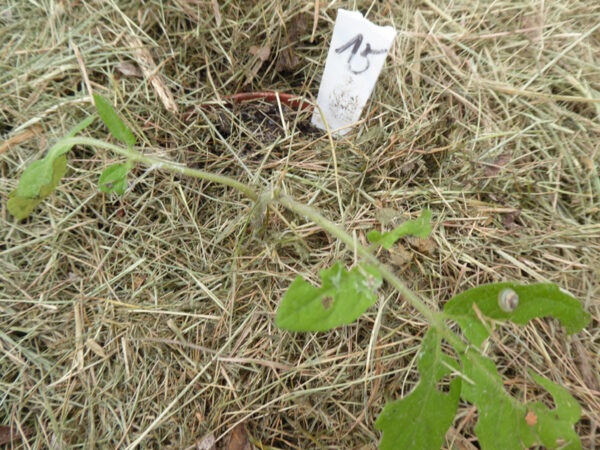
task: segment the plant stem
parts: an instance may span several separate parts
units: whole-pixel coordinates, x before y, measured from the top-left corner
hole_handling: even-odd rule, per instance
[[[128,158],[133,161],[142,163],[170,171],[205,180],[225,185],[237,189],[253,201],[258,201],[258,194],[250,187],[232,178],[226,176],[187,167],[171,162],[147,156],[131,148],[127,148],[112,144],[102,140],[92,138],[80,137],[66,138],[62,141],[67,145],[83,145],[103,148]]]
[[[309,206],[299,202],[286,195],[275,195],[273,200],[295,213],[308,218],[353,249],[363,258],[379,270],[383,278],[387,281],[418,311],[426,318],[428,322],[438,330],[458,352],[465,351],[467,347],[463,342],[443,321],[443,314],[429,309],[424,302],[397,277],[386,265],[382,263],[366,248],[360,244],[349,234],[334,223],[325,218],[316,210]],[[232,178],[200,170],[188,168],[174,163],[146,156],[132,148],[126,148],[93,138],[80,137],[64,138],[64,145],[83,145],[102,148],[106,149],[135,161],[170,171],[221,184],[237,189],[253,201],[257,201],[259,196],[252,188]]]
[[[334,223],[325,218],[316,210],[309,206],[299,202],[288,196],[284,195],[280,195],[274,199],[283,206],[300,215],[308,218],[312,221],[343,242],[349,247],[355,250],[363,258],[378,269],[384,279],[390,283],[408,302],[426,318],[430,325],[435,327],[452,345],[459,352],[466,350],[465,344],[453,333],[443,321],[443,314],[432,310],[428,308],[418,295],[408,288],[403,281],[396,276],[386,265],[382,263],[366,248],[359,243],[349,234]]]

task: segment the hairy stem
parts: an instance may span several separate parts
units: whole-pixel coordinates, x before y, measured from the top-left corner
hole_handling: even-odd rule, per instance
[[[170,171],[232,187],[240,191],[249,198],[254,201],[258,201],[258,194],[250,187],[232,178],[226,176],[187,167],[168,161],[146,156],[139,152],[130,148],[126,148],[103,141],[98,139],[82,137],[67,138],[63,142],[67,145],[83,145],[102,148],[109,150],[126,157],[133,161],[142,163]]]
[[[288,196],[282,195],[275,198],[278,203],[296,213],[309,219],[343,242],[349,247],[356,251],[359,255],[379,270],[383,278],[387,281],[416,309],[426,318],[430,325],[435,327],[452,345],[459,352],[464,351],[466,347],[462,340],[453,333],[443,321],[443,314],[431,310],[425,304],[415,293],[384,264],[379,261],[370,251],[359,243],[349,234],[334,223],[325,218],[316,210],[311,207],[297,201]]]
[[[424,316],[431,325],[438,329],[441,333],[458,352],[465,351],[466,347],[462,340],[443,322],[443,314],[433,311],[384,264],[379,261],[370,251],[359,243],[349,234],[334,223],[325,218],[316,210],[285,195],[275,195],[273,200],[295,213],[308,218],[354,250],[363,258],[379,270],[383,278],[387,281],[417,310]],[[66,138],[63,142],[68,145],[83,145],[107,149],[132,160],[173,172],[221,184],[237,189],[253,201],[257,201],[259,196],[251,187],[234,179],[229,177],[187,167],[156,158],[146,156],[132,148],[126,148],[93,138],[80,137]]]

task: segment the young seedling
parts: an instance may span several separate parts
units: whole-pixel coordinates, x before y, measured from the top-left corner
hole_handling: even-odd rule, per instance
[[[445,434],[453,422],[460,398],[478,407],[478,419],[475,431],[482,449],[516,449],[539,445],[549,448],[581,449],[580,440],[572,427],[581,416],[580,406],[564,388],[532,372],[531,379],[553,396],[555,406],[553,410],[538,402],[524,403],[507,392],[493,360],[482,353],[481,347],[490,334],[492,322],[509,321],[523,326],[533,319],[550,315],[560,321],[570,335],[587,326],[591,316],[582,309],[581,303],[552,284],[521,285],[517,283],[497,283],[476,287],[460,294],[447,302],[442,312],[434,312],[391,271],[351,236],[310,207],[278,192],[260,195],[248,186],[228,177],[185,167],[145,156],[135,150],[136,137],[104,98],[94,95],[94,103],[101,119],[115,138],[128,146],[123,147],[100,140],[76,136],[93,121],[93,115],[81,122],[65,137],[52,146],[44,158],[31,164],[23,173],[16,189],[9,195],[8,210],[18,219],[23,219],[55,190],[66,171],[66,154],[75,144],[107,149],[127,158],[127,162],[110,166],[100,175],[99,190],[124,195],[127,185],[127,174],[136,162],[226,185],[237,189],[254,201],[276,202],[294,212],[311,220],[352,248],[362,261],[349,271],[339,262],[321,272],[321,287],[314,287],[300,276],[293,281],[280,304],[274,323],[280,328],[294,332],[315,332],[324,331],[353,322],[376,302],[378,290],[384,279],[405,298],[430,324],[417,355],[417,365],[421,380],[410,394],[386,405],[374,425],[384,433],[380,445],[382,449],[404,448],[436,449],[443,445]],[[431,210],[424,210],[418,219],[410,221],[389,232],[370,231],[367,236],[373,247],[392,248],[396,241],[407,234],[426,238],[431,232]],[[439,390],[438,384],[446,377],[451,377],[446,393]],[[448,322],[457,323],[462,331],[462,337],[452,331]],[[454,350],[455,357],[444,351],[444,342]]]

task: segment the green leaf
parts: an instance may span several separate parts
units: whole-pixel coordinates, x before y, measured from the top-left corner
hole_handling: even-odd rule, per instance
[[[409,220],[392,231],[382,234],[378,231],[374,230],[370,231],[367,235],[367,239],[371,242],[380,244],[386,249],[390,249],[397,240],[406,235],[412,235],[423,238],[427,237],[431,231],[431,221],[432,213],[430,209],[425,209],[417,220]]]
[[[77,134],[82,131],[86,128],[92,123],[96,116],[95,115],[91,115],[85,118],[73,127],[66,136],[66,137],[70,138],[75,136]]]
[[[20,221],[30,215],[34,208],[52,193],[66,172],[66,156],[62,155],[54,159],[52,166],[52,176],[49,183],[39,187],[37,196],[32,198],[19,195],[18,189],[10,193],[7,205],[8,211]],[[37,163],[42,161],[35,161],[30,167]]]
[[[40,188],[48,183],[52,178],[52,166],[48,164],[48,159],[44,158],[33,162],[26,168],[22,174],[15,192],[15,195],[27,198],[34,198],[39,196]]]
[[[377,298],[374,290],[381,285],[382,280],[378,270],[373,267],[361,265],[348,272],[343,266],[338,262],[329,269],[321,271],[322,286],[318,288],[313,287],[299,275],[288,289],[278,309],[275,322],[277,327],[291,331],[325,331],[341,325],[351,323],[355,320],[367,309],[374,304]]]
[[[61,139],[56,144],[52,146],[47,155],[41,160],[35,161],[27,167],[21,176],[16,192],[16,196],[31,198],[39,197],[41,188],[50,184],[53,177],[53,166],[55,159],[67,152],[73,146],[65,145]]]
[[[136,139],[132,132],[118,115],[108,100],[97,94],[93,94],[94,102],[97,110],[103,122],[107,127],[112,135],[117,139],[125,143],[130,147],[133,147],[136,143]]]
[[[73,145],[66,145],[63,138],[54,144],[48,151],[44,158],[34,162],[27,167],[21,176],[16,190],[13,196],[34,199],[38,199],[41,195],[40,190],[45,186],[51,185],[54,177],[53,173],[55,160],[62,155],[69,151]],[[81,131],[93,121],[94,117],[92,116],[86,118],[80,122],[67,134],[67,138],[72,137],[77,133]],[[60,179],[59,177],[52,189],[56,187]]]
[[[484,317],[496,320],[508,320],[520,325],[525,325],[529,320],[550,315],[559,320],[566,329],[569,334],[577,332],[586,326],[590,320],[590,314],[583,310],[581,303],[578,300],[563,292],[555,284],[543,284],[521,285],[514,283],[509,282],[484,285],[466,291],[456,296],[447,302],[444,308],[447,317],[456,321],[469,341],[479,347],[489,335],[488,325],[479,319],[473,306],[475,304]],[[498,305],[498,296],[501,291],[507,288],[513,289],[519,295],[519,305],[513,312],[503,312]]]
[[[541,403],[530,403],[524,404],[512,397],[504,390],[502,380],[493,362],[477,353],[473,348],[461,356],[464,374],[467,380],[462,383],[462,398],[478,407],[478,420],[475,430],[481,449],[503,449],[510,450],[530,447],[534,445],[543,445],[547,448],[562,448],[575,449],[582,448],[579,439],[572,426],[579,420],[580,412],[579,406],[567,391],[542,377],[534,375],[534,379],[554,396],[556,408],[551,410]],[[529,411],[535,414],[535,424],[528,424],[526,418]]]
[[[61,139],[51,147],[43,159],[33,162],[30,166],[25,169],[20,179],[16,190],[9,194],[9,199],[7,205],[10,213],[20,220],[28,216],[38,204],[50,195],[57,186],[66,171],[66,156],[63,155],[72,148],[73,144],[65,144],[64,139]],[[93,121],[94,117],[92,116],[86,118],[80,122],[67,134],[67,138],[72,137],[81,131]]]
[[[532,440],[524,440],[526,445],[530,447],[538,443],[550,448],[561,446],[562,442],[568,443],[565,447],[560,448],[575,449],[581,448],[580,439],[573,429],[573,425],[578,422],[581,415],[581,407],[573,397],[562,387],[530,371],[530,374],[538,384],[545,388],[553,397],[556,408],[550,411],[544,404],[537,402],[527,404],[528,410],[534,412],[537,418],[537,423],[532,426],[526,424],[522,424],[522,428],[528,429],[532,427],[534,436]],[[526,436],[526,430],[521,433]]]
[[[456,366],[456,362],[442,352],[441,347],[441,338],[434,328],[430,328],[423,340],[418,356],[418,368],[421,378],[420,382],[412,392],[402,399],[387,403],[375,424],[376,429],[383,431],[383,438],[380,444],[380,449],[428,449],[437,450],[442,446],[446,432],[452,423],[457,410],[460,393],[461,380],[457,378],[450,383],[450,390],[447,394],[438,390],[436,386],[438,380],[450,373],[449,367]]]
[[[517,401],[508,395],[503,388],[503,383],[494,363],[490,360],[478,354],[472,349],[462,356],[464,376],[469,380],[462,383],[462,398],[478,407],[478,420],[475,430],[479,440],[480,448],[484,449],[488,448],[513,450],[523,448],[520,437],[520,422],[525,420],[526,410],[524,406],[520,406]]]
[[[114,192],[122,196],[127,188],[127,174],[132,166],[130,162],[125,164],[118,164],[112,165],[106,168],[101,175],[99,181],[99,190],[106,193]]]

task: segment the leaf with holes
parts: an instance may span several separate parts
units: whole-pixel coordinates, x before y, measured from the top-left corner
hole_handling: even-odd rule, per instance
[[[461,356],[465,380],[462,384],[461,397],[475,405],[478,410],[478,419],[475,431],[481,448],[505,449],[510,450],[542,445],[546,448],[581,449],[579,438],[572,427],[579,419],[581,410],[574,398],[563,388],[537,375],[532,375],[536,382],[548,390],[554,398],[556,408],[551,410],[540,402],[524,404],[511,396],[504,390],[502,380],[494,363],[471,348]]]
[[[341,263],[337,262],[333,267],[320,272],[322,283],[321,287],[315,288],[300,276],[295,279],[288,289],[278,309],[275,322],[277,327],[291,331],[325,331],[346,324],[350,324],[375,303],[377,297],[374,292],[382,283],[381,276],[376,268],[365,265],[360,265],[349,271],[342,267]]]
[[[555,284],[543,284],[521,285],[514,283],[508,282],[491,284],[475,287],[456,296],[447,302],[444,308],[445,316],[456,321],[469,341],[479,347],[489,335],[488,325],[480,320],[474,305],[485,318],[497,320],[509,320],[516,324],[523,325],[534,318],[552,316],[560,321],[570,335],[583,329],[590,320],[590,315],[583,309],[581,304],[578,300],[563,292]],[[505,289],[513,289],[519,298],[518,306],[511,312],[505,312],[498,306],[498,296]]]
[[[457,368],[457,362],[442,352],[440,334],[431,327],[423,339],[418,356],[418,369],[421,379],[419,383],[410,394],[401,399],[386,404],[375,424],[376,429],[383,431],[383,438],[380,444],[380,449],[428,449],[437,450],[443,445],[445,434],[452,423],[457,410],[460,393],[461,379],[455,378],[450,384],[450,389],[448,393],[441,392],[436,386],[438,381],[451,372],[450,368]]]
[[[432,214],[429,209],[425,209],[417,220],[409,220],[392,231],[384,233],[383,234],[375,230],[370,231],[367,235],[367,239],[372,243],[377,243],[386,249],[391,249],[395,242],[402,237],[409,235],[425,238],[431,233],[431,220]]]

